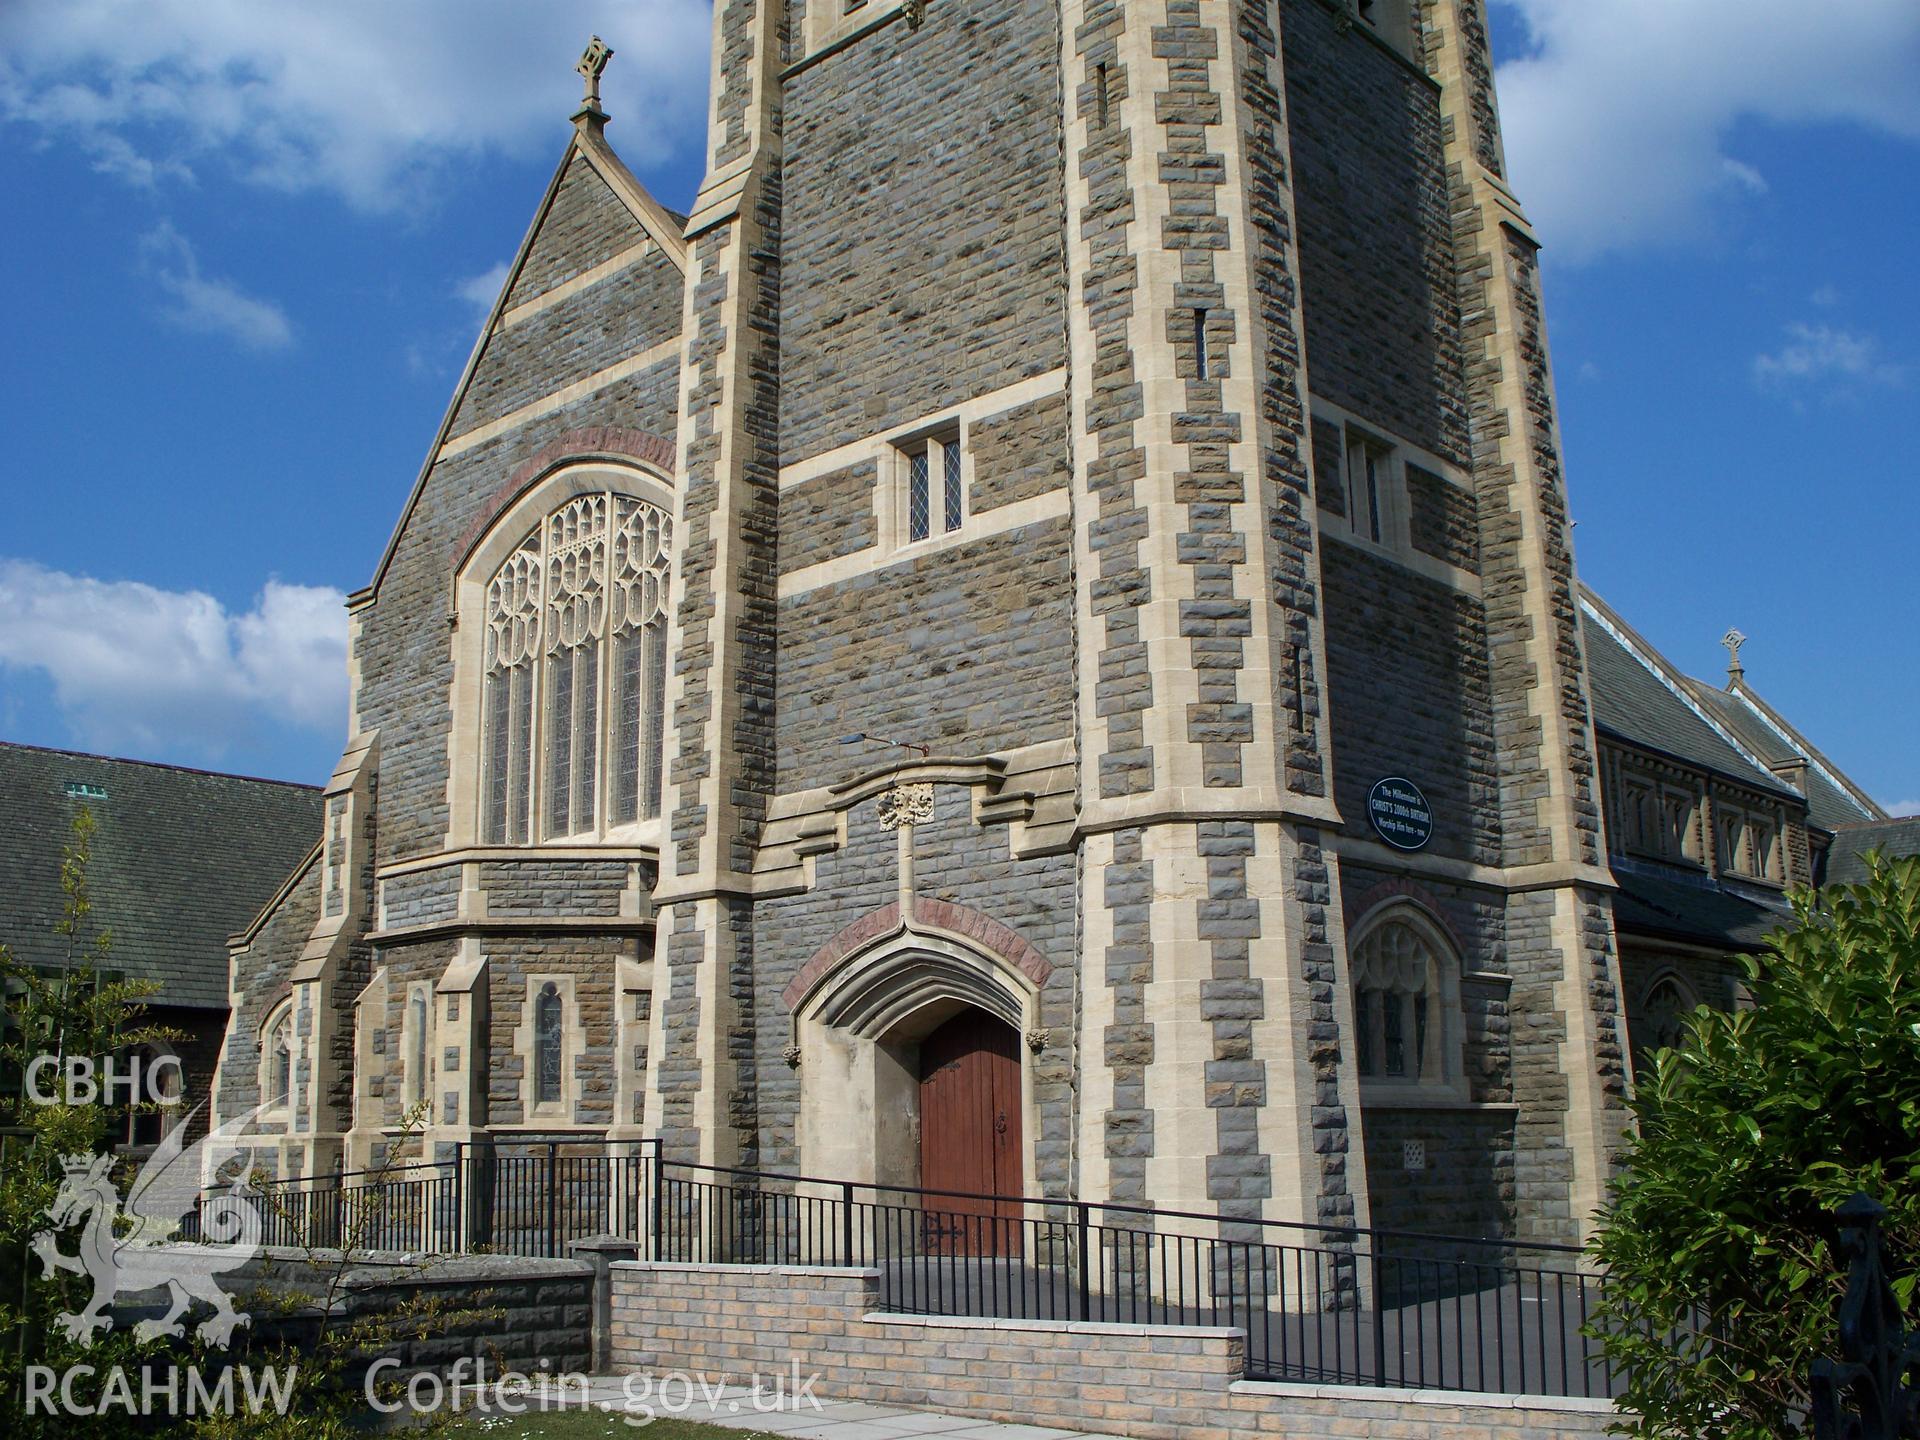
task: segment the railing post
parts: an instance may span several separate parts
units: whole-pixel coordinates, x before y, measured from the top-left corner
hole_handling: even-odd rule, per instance
[[[550,1257],[557,1257],[557,1212],[556,1205],[558,1184],[557,1161],[557,1142],[550,1140],[548,1144],[548,1166],[546,1174],[546,1218],[547,1240],[546,1254]]]
[[[452,1208],[453,1224],[452,1250],[457,1254],[465,1253],[466,1218],[463,1181],[464,1142],[456,1141],[454,1145],[452,1184],[453,1198]]]
[[[1090,1251],[1090,1214],[1088,1204],[1083,1201],[1075,1202],[1079,1272],[1079,1319],[1083,1322],[1091,1322],[1090,1304],[1091,1298]]]
[[[1384,1323],[1384,1308],[1383,1263],[1379,1238],[1374,1237],[1370,1245],[1372,1294],[1374,1326],[1374,1385],[1387,1386]]]
[[[849,1182],[842,1185],[842,1199],[841,1252],[843,1265],[852,1266],[854,1262],[853,1184]]]
[[[656,1143],[648,1157],[651,1174],[649,1233],[650,1246],[648,1258],[656,1263],[664,1258],[662,1249],[664,1172],[664,1163]]]

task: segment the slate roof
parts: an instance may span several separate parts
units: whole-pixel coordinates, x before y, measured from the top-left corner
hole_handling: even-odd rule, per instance
[[[30,964],[60,965],[66,942],[52,930],[61,912],[59,866],[75,812],[85,804],[97,820],[89,875],[94,921],[112,936],[110,968],[132,978],[157,980],[163,988],[151,1003],[222,1010],[228,1005],[226,937],[244,928],[310,851],[321,830],[322,798],[320,788],[0,742],[0,942]]]
[[[1858,884],[1867,877],[1866,854],[1877,849],[1889,857],[1920,855],[1920,816],[1908,816],[1870,823],[1851,825],[1837,829],[1828,857],[1824,881],[1829,884]]]
[[[1792,737],[1791,741],[1761,713],[1759,697],[1718,688],[1697,679],[1688,683],[1689,692],[1722,723],[1737,734],[1744,745],[1770,763],[1788,763],[1804,758],[1811,761],[1807,770],[1807,796],[1810,818],[1814,824],[1829,831],[1841,826],[1885,818],[1878,806],[1851,786],[1832,763],[1797,732],[1779,722]]]
[[[1783,900],[1768,902],[1711,882],[1703,876],[1696,880],[1671,878],[1616,859],[1612,867],[1619,888],[1614,897],[1615,922],[1622,932],[1650,935],[1739,951],[1757,950],[1766,935],[1790,922],[1791,912]]]
[[[1704,718],[1692,697],[1679,692],[1677,671],[1664,680],[1650,665],[1667,670],[1654,652],[1613,614],[1591,598],[1584,630],[1595,727],[1624,741],[1697,765],[1761,790],[1797,798],[1798,793],[1754,761]]]

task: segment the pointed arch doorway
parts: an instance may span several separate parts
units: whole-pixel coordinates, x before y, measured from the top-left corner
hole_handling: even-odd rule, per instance
[[[920,1187],[926,1190],[1013,1197],[1023,1194],[1022,1072],[1015,1029],[983,1010],[966,1006],[929,1032],[919,1046]],[[924,1197],[926,1245],[933,1254],[1016,1255],[1021,1251],[1021,1204],[1016,1200],[970,1199],[952,1195]]]

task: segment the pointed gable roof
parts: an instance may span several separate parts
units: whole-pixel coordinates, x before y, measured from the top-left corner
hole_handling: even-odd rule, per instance
[[[1826,830],[1886,819],[1885,813],[1854,781],[1738,678],[1727,690],[1684,674],[1620,618],[1597,594],[1582,585],[1581,604],[1588,621],[1585,628],[1596,725],[1629,742],[1662,751],[1750,783],[1760,774],[1762,788],[1802,795],[1776,768],[1806,763],[1805,798],[1811,823]]]
[[[1686,677],[1594,594],[1583,587],[1581,598],[1595,727],[1627,742],[1709,770],[1751,787],[1784,795],[1797,795],[1692,696]]]
[[[435,465],[445,447],[488,347],[509,308],[537,302],[551,287],[537,281],[529,292],[522,286],[543,247],[541,242],[550,225],[562,231],[576,218],[561,201],[598,194],[610,195],[684,278],[689,264],[682,221],[655,201],[593,126],[577,125],[508,270],[507,276],[482,326],[411,491],[368,585],[349,596],[349,609],[357,609],[374,601]],[[619,254],[610,252],[594,261],[594,267],[619,263]]]

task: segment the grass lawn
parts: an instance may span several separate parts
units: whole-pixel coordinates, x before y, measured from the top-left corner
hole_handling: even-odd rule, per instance
[[[761,1432],[697,1423],[664,1415],[641,1427],[628,1426],[623,1415],[595,1410],[572,1409],[513,1417],[499,1415],[464,1419],[435,1434],[464,1440],[560,1440],[610,1440],[614,1437],[646,1436],[646,1440],[751,1440],[768,1440]]]

